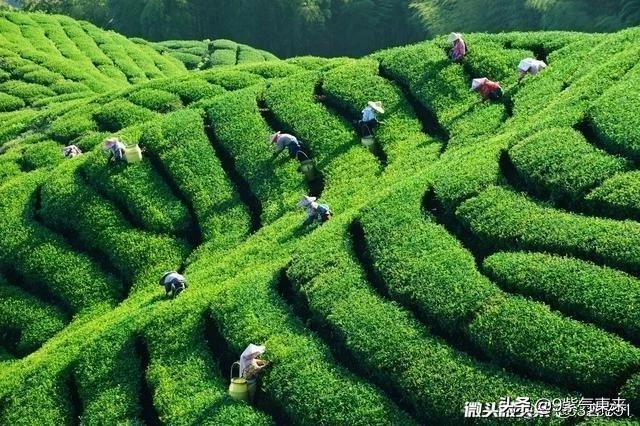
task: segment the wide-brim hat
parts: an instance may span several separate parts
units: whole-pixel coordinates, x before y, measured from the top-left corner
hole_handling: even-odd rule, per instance
[[[303,207],[305,207],[316,201],[318,199],[315,197],[310,197],[305,195],[300,201],[299,200],[298,206]]]
[[[518,69],[519,70],[523,72],[527,72],[531,67],[534,64],[535,60],[531,58],[526,58],[519,62]]]
[[[275,133],[271,135],[270,135],[269,139],[270,143],[275,143],[278,137],[281,133],[280,131],[279,131]]]
[[[385,111],[383,107],[382,102],[378,101],[370,101],[368,102],[368,106],[369,106],[377,112],[383,114],[385,113]]]
[[[463,38],[462,37],[460,33],[453,32],[448,36],[447,41],[450,43],[452,43],[459,39]]]
[[[477,78],[472,80],[471,91],[476,90],[483,85],[487,83],[488,79],[486,78]]]
[[[111,138],[109,138],[104,141],[103,146],[104,149],[109,149],[120,140],[114,137]]]

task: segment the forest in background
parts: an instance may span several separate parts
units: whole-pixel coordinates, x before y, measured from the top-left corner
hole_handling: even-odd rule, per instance
[[[53,0],[20,0],[24,9],[60,13],[87,20],[103,28],[155,41],[173,39],[211,39],[226,38],[270,51],[282,57],[310,54],[328,56],[360,56],[382,48],[411,43],[452,31],[479,31],[496,32],[512,30],[569,30],[595,32],[606,32],[640,24],[640,0],[345,0]]]

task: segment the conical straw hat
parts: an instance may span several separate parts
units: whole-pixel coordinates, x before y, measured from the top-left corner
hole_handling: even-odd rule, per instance
[[[372,108],[377,112],[383,114],[385,113],[385,111],[383,107],[382,102],[378,101],[374,102],[375,101],[370,101],[369,100],[368,105]]]
[[[486,78],[478,78],[472,80],[471,90],[476,90],[487,82],[489,80]]]
[[[460,33],[452,32],[448,37],[448,42],[451,43],[455,42],[457,40],[462,38]]]

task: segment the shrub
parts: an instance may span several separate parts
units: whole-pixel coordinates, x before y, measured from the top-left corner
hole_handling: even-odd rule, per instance
[[[640,255],[638,251],[640,236],[640,230],[636,223],[628,221],[623,222],[577,215],[556,210],[536,203],[525,196],[499,187],[492,187],[464,203],[457,209],[456,216],[487,248],[536,250],[581,257],[636,272],[640,269]]]
[[[94,118],[101,129],[108,131],[115,132],[131,125],[151,120],[155,118],[156,114],[145,108],[136,105],[124,99],[120,99],[109,102],[105,105],[94,114]]]
[[[640,72],[633,70],[626,78],[610,89],[593,104],[589,111],[589,116],[594,130],[605,148],[613,152],[622,154],[636,161],[640,158],[640,120],[635,112],[640,106],[640,95],[635,89],[640,82]]]
[[[29,171],[45,167],[53,167],[62,161],[63,157],[61,147],[57,142],[49,140],[35,143],[26,147],[22,154],[21,163],[23,171]]]
[[[56,94],[52,90],[42,85],[15,80],[11,80],[0,84],[0,90],[2,93],[23,99],[27,103],[31,103],[39,99],[50,96],[54,96]]]
[[[197,69],[202,60],[202,57],[194,54],[177,51],[172,51],[167,54],[183,63],[188,70],[192,70]]]
[[[152,154],[160,159],[168,174],[187,200],[191,203],[205,240],[213,240],[222,247],[229,247],[235,245],[244,238],[249,228],[249,217],[236,192],[224,172],[219,159],[215,155],[203,127],[204,121],[200,110],[182,110],[173,113],[153,123],[145,129],[141,142]]]
[[[492,255],[484,261],[483,267],[490,277],[508,291],[521,293],[541,300],[573,317],[590,321],[605,329],[611,329],[637,341],[640,337],[640,308],[629,301],[639,300],[640,288],[640,281],[622,272],[575,259],[555,256],[539,253],[513,253],[503,252]]]
[[[248,183],[251,190],[261,202],[262,214],[262,222],[266,224],[280,217],[284,212],[292,209],[304,191],[302,176],[297,171],[297,164],[291,161],[272,159],[272,151],[267,144],[256,143],[256,141],[266,141],[272,132],[259,113],[255,89],[246,89],[219,97],[209,103],[207,112],[208,120],[213,129],[217,141],[234,161],[234,166]]]
[[[263,79],[259,76],[246,72],[242,72],[235,70],[220,70],[212,69],[214,70],[209,70],[202,73],[202,77],[210,83],[219,85],[228,90],[236,90],[262,83]]]
[[[604,181],[600,186],[594,189],[586,196],[585,200],[592,211],[612,217],[622,219],[628,218],[636,220],[640,220],[640,172],[636,171],[617,174]]]
[[[121,290],[121,285],[110,276],[104,273],[98,265],[85,255],[76,252],[58,236],[34,221],[34,206],[28,201],[33,200],[38,187],[44,179],[44,175],[39,173],[30,173],[14,179],[3,186],[0,207],[2,218],[0,222],[0,264],[4,268],[11,267],[25,283],[31,283],[34,291],[46,300],[51,300],[62,308],[67,308],[74,313],[101,303],[114,304]]]
[[[353,120],[360,119],[362,110],[370,100],[382,100],[385,108],[385,113],[381,118],[385,122],[376,133],[376,140],[388,156],[390,165],[404,170],[422,163],[426,160],[433,160],[440,147],[436,140],[422,133],[421,123],[417,119],[414,112],[399,89],[386,80],[377,75],[378,64],[373,61],[361,61],[335,68],[324,75],[323,82],[323,93],[327,95],[329,103],[337,106],[339,110],[347,112]],[[422,153],[422,148],[426,148],[426,152]],[[395,164],[402,161],[401,165]]]
[[[49,226],[67,233],[73,233],[74,238],[90,250],[95,250],[107,259],[112,267],[119,271],[121,277],[128,281],[150,268],[159,267],[166,269],[176,268],[186,256],[186,247],[182,241],[165,236],[156,235],[137,229],[133,229],[116,209],[99,196],[85,184],[77,173],[77,168],[82,165],[83,159],[75,159],[56,169],[42,188],[42,218]]]
[[[1,343],[12,350],[16,354],[21,356],[31,353],[64,328],[65,324],[65,317],[58,309],[41,301],[18,288],[9,286],[4,279],[0,279],[0,325],[3,331],[0,335]],[[12,331],[16,331],[17,341],[6,341],[7,334],[11,337]]]
[[[153,89],[139,89],[129,94],[128,99],[135,104],[160,113],[165,113],[173,111],[182,107],[181,99],[175,94],[163,90]]]
[[[25,107],[25,102],[21,98],[4,93],[0,93],[0,112],[12,111],[20,109]]]
[[[512,297],[486,307],[470,324],[468,333],[472,341],[493,361],[499,362],[504,365],[526,370],[535,375],[566,386],[579,388],[588,394],[610,394],[614,393],[620,381],[625,378],[640,365],[640,350],[616,336],[610,335],[591,325],[586,325],[559,315],[551,311],[547,306],[516,297]]]
[[[540,132],[512,147],[509,151],[509,155],[518,173],[536,194],[549,195],[552,200],[558,200],[574,204],[580,201],[589,190],[617,172],[624,171],[628,166],[623,159],[611,156],[589,144],[581,134],[572,129],[563,129],[557,128]]]
[[[81,169],[90,184],[123,208],[137,223],[154,232],[172,234],[182,234],[186,232],[190,224],[190,219],[188,210],[172,192],[169,186],[165,183],[147,158],[133,168],[127,165],[108,165],[106,157],[100,152],[91,153]]]
[[[424,219],[420,209],[422,188],[416,183],[412,189],[397,192],[385,201],[364,209],[360,219],[367,250],[378,273],[393,297],[410,306],[447,334],[457,334],[474,315],[488,302],[501,296],[501,292],[487,279],[476,270],[474,257],[462,245],[441,226],[429,220]]]
[[[140,405],[139,397],[141,390],[141,362],[135,349],[134,342],[126,327],[119,326],[102,334],[87,345],[80,355],[75,371],[75,375],[78,386],[78,392],[83,404],[82,421],[86,424],[105,424],[130,423],[135,419],[140,419],[142,412]]]
[[[411,413],[422,423],[457,424],[463,421],[460,408],[467,401],[492,401],[508,395],[536,395],[548,397],[562,394],[558,390],[524,380],[488,364],[478,362],[471,357],[453,349],[443,341],[434,337],[409,313],[395,304],[384,300],[373,291],[354,255],[355,249],[343,234],[347,231],[341,227],[330,233],[316,234],[299,249],[287,274],[292,279],[295,292],[310,309],[314,320],[330,327],[333,347],[345,348],[352,357],[360,360],[360,368],[365,375],[383,388],[403,398],[412,409]],[[322,252],[313,248],[322,247]]]
[[[225,365],[223,376],[210,354],[210,350],[205,343],[205,334],[203,316],[204,312],[200,307],[194,309],[193,303],[180,303],[180,306],[162,306],[162,316],[158,315],[150,321],[144,331],[145,339],[148,343],[151,362],[148,371],[148,380],[154,391],[154,402],[160,418],[165,422],[172,424],[188,422],[199,423],[206,422],[210,424],[234,424],[269,425],[273,423],[269,417],[247,404],[235,401],[228,397],[226,376],[228,372]],[[166,328],[166,315],[173,317],[172,326]],[[214,345],[215,341],[208,344]]]
[[[276,405],[287,417],[303,424],[413,424],[406,414],[384,396],[374,387],[362,380],[355,377],[336,365],[327,347],[305,329],[292,315],[291,311],[275,293],[276,280],[275,271],[256,269],[236,279],[230,284],[218,289],[213,297],[211,312],[232,352],[239,353],[245,348],[247,341],[265,345],[268,349],[263,358],[272,361],[262,380],[261,388],[271,404]],[[259,321],[255,320],[255,312],[261,312]]]
[[[235,65],[237,61],[237,54],[236,50],[217,49],[210,56],[211,65],[215,66],[224,65]]]
[[[62,143],[67,143],[83,135],[97,130],[97,125],[93,118],[93,114],[98,108],[93,105],[86,105],[78,108],[55,119],[50,125],[48,131],[48,135],[53,139]]]

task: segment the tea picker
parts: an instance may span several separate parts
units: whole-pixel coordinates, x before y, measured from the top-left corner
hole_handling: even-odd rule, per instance
[[[456,62],[460,61],[465,57],[467,53],[467,48],[466,43],[462,38],[461,34],[454,32],[449,35],[448,39],[447,39],[449,43],[452,43],[452,48],[449,53],[449,56],[452,61]]]
[[[483,102],[489,100],[496,100],[500,98],[503,94],[503,92],[499,82],[494,82],[486,78],[477,78],[472,80],[471,91],[477,91],[481,95]]]
[[[307,209],[307,217],[303,224],[308,225],[316,221],[320,224],[324,223],[331,219],[332,215],[330,208],[327,204],[319,204],[316,197],[311,197],[306,195],[299,201],[298,206]]]
[[[107,138],[103,145],[103,149],[110,152],[108,162],[110,163],[115,160],[116,162],[125,163],[125,162],[130,164],[142,161],[142,151],[138,144],[127,147],[124,143],[117,138]]]
[[[82,151],[75,145],[70,145],[63,148],[63,156],[67,158],[74,158],[79,156],[82,155]]]
[[[374,141],[375,131],[381,123],[378,119],[377,114],[384,114],[385,112],[382,102],[378,101],[369,101],[366,107],[362,111],[362,117],[358,124],[362,140],[362,144],[367,147],[371,147]]]
[[[252,344],[249,344],[240,356],[240,360],[233,363],[231,369],[231,379],[229,387],[229,393],[231,397],[236,400],[240,400],[252,403],[255,401],[255,397],[258,385],[258,378],[267,366],[267,362],[258,358],[261,355],[266,351],[266,347]],[[238,364],[239,373],[239,377],[233,377],[233,368]]]
[[[164,273],[160,281],[160,285],[165,287],[165,291],[167,296],[173,298],[189,287],[184,276],[174,271]]]
[[[299,161],[300,165],[299,171],[303,173],[310,180],[315,177],[315,168],[313,162],[304,151],[300,142],[295,136],[279,131],[269,137],[271,144],[275,145],[276,152],[272,155],[274,159],[286,148],[292,158],[296,158]]]
[[[518,66],[518,70],[520,75],[519,78],[519,82],[529,74],[532,75],[536,75],[548,66],[544,61],[542,61],[532,58],[525,58],[520,62]]]
[[[301,144],[295,136],[286,133],[282,133],[279,131],[270,136],[271,143],[275,145],[276,151],[273,156],[274,158],[278,156],[285,148],[289,151],[290,156],[297,159],[301,162],[309,159],[308,157],[304,152]]]

